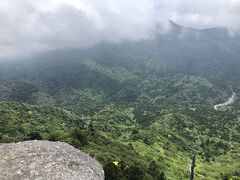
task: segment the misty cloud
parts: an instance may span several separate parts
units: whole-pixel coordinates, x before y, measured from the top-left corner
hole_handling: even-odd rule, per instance
[[[239,29],[240,27],[240,0],[197,0],[193,1],[187,0],[130,0],[123,0],[119,1],[113,0],[20,0],[1,0],[0,13],[0,58],[10,58],[15,57],[19,58],[27,56],[34,52],[70,47],[82,47],[89,46],[102,41],[118,42],[125,40],[129,40],[133,41],[141,39],[151,38],[156,31],[156,27],[160,27],[163,32],[169,29],[168,22],[169,19],[186,26],[198,28],[203,28],[217,26],[223,26],[228,28]]]

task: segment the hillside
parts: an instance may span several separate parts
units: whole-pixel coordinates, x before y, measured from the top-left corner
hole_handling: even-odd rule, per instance
[[[187,110],[180,112],[176,110],[162,109],[140,109],[136,107],[124,107],[108,106],[103,108],[91,116],[80,116],[63,109],[40,106],[33,106],[11,102],[1,102],[1,135],[0,142],[10,142],[37,139],[43,139],[57,141],[64,141],[73,145],[90,154],[96,158],[104,165],[106,176],[110,176],[129,179],[128,175],[133,177],[136,172],[144,174],[144,178],[154,179],[155,174],[148,174],[153,172],[148,170],[150,167],[155,169],[153,173],[158,173],[160,179],[164,177],[162,173],[164,172],[168,179],[173,179],[179,177],[188,178],[188,159],[193,151],[198,152],[197,177],[205,177],[209,178],[222,177],[225,175],[230,175],[239,176],[239,172],[238,155],[240,151],[239,143],[239,114],[234,114],[234,110],[228,110],[220,113],[216,112]],[[124,167],[128,167],[129,169],[116,168],[111,165],[113,161],[117,161]],[[144,124],[147,120],[148,124]]]
[[[0,68],[0,143],[40,139],[55,141],[64,141],[85,152],[89,153],[100,161],[104,167],[106,179],[189,179],[189,158],[193,153],[197,153],[196,179],[240,179],[240,113],[239,109],[240,105],[240,59],[240,35],[230,36],[226,29],[218,28],[200,30],[182,27],[172,22],[172,30],[166,34],[157,33],[153,39],[134,42],[110,43],[104,43],[84,49],[65,49],[36,55],[24,61],[11,63],[3,63]],[[237,94],[237,99],[234,103],[218,111],[214,110],[214,105],[224,102],[231,96],[231,86]]]
[[[79,107],[83,105],[89,104],[98,106],[103,104],[116,103],[124,104],[132,102],[143,103],[163,103],[169,105],[188,106],[211,105],[224,101],[231,94],[229,86],[232,85],[233,89],[238,93],[239,89],[240,47],[239,43],[240,35],[238,34],[233,37],[229,36],[227,30],[223,29],[216,29],[198,30],[186,28],[173,24],[172,30],[167,34],[156,34],[153,40],[149,40],[134,42],[127,42],[115,44],[108,44],[104,43],[96,46],[84,49],[67,49],[36,55],[24,62],[16,63],[2,64],[0,72],[0,98],[4,100],[12,100],[36,104],[42,104],[73,108]]]

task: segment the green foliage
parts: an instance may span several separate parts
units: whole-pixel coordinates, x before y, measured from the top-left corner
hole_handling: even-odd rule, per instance
[[[36,139],[56,141],[64,141],[90,154],[101,162],[105,170],[106,179],[142,179],[146,180],[165,179],[189,179],[189,159],[193,152],[197,153],[196,179],[240,179],[240,156],[240,103],[239,98],[234,104],[219,111],[213,110],[213,105],[225,101],[231,93],[229,88],[231,84],[238,97],[240,93],[240,64],[238,60],[240,50],[233,38],[229,39],[223,34],[219,37],[212,34],[210,39],[207,31],[198,31],[199,36],[187,38],[183,41],[179,36],[169,35],[165,36],[159,35],[155,40],[117,44],[113,45],[102,44],[93,48],[82,50],[69,50],[52,52],[42,57],[38,57],[41,61],[27,61],[11,66],[0,66],[0,101],[0,130],[0,143],[5,143]],[[224,49],[231,49],[226,52],[222,49],[224,43]],[[191,35],[196,33],[188,29]],[[119,165],[113,164],[115,160]]]
[[[72,130],[70,134],[70,136],[74,139],[79,141],[82,146],[87,145],[88,143],[88,138],[87,140],[88,135],[86,131],[81,130],[78,128],[76,128]]]
[[[30,140],[42,140],[42,136],[37,132],[30,132],[29,136],[28,134]]]
[[[20,103],[10,102],[0,102],[0,121],[1,127],[0,142],[3,143],[37,139],[44,139],[54,141],[64,141],[84,151],[89,153],[96,158],[103,164],[106,175],[106,179],[167,179],[173,179],[179,177],[184,179],[188,178],[188,158],[192,154],[193,149],[198,152],[196,176],[200,178],[203,177],[224,177],[222,173],[229,174],[228,176],[238,177],[237,170],[240,168],[238,163],[239,157],[237,155],[240,151],[238,138],[236,138],[239,127],[239,115],[234,110],[230,110],[222,112],[215,112],[201,109],[194,111],[186,109],[181,111],[158,108],[150,108],[140,112],[146,114],[150,122],[141,124],[137,124],[139,115],[138,107],[118,106],[109,106],[103,107],[92,115],[78,115],[65,109],[41,106],[34,106]],[[208,173],[208,167],[219,169],[214,173]],[[113,164],[114,161],[119,162],[118,166]],[[221,169],[222,166],[230,168]],[[231,116],[231,120],[227,119]]]

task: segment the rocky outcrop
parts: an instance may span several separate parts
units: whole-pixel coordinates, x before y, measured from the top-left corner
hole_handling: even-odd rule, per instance
[[[5,144],[0,144],[0,179],[3,180],[104,180],[104,172],[102,166],[95,160],[88,155],[63,142],[36,141],[28,141],[24,142]]]

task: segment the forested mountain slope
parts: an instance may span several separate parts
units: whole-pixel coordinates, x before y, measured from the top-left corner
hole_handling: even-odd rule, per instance
[[[104,165],[107,179],[113,178],[126,179],[139,178],[139,172],[144,179],[156,179],[156,174],[159,179],[173,179],[178,178],[187,179],[189,175],[188,170],[188,159],[194,151],[198,154],[196,177],[200,179],[205,177],[208,179],[223,178],[229,176],[238,177],[239,173],[240,133],[239,135],[240,124],[239,113],[229,109],[224,112],[213,112],[201,110],[194,111],[192,110],[177,111],[179,110],[156,108],[151,110],[143,107],[125,106],[114,106],[114,105],[103,107],[90,116],[80,116],[64,109],[41,106],[32,106],[25,104],[9,102],[1,102],[0,105],[1,112],[0,116],[1,128],[0,142],[9,142],[36,139],[43,139],[55,141],[64,141],[84,151],[89,153],[96,158]],[[119,163],[119,167],[112,164],[115,161]]]
[[[157,179],[189,179],[188,159],[193,153],[197,153],[196,179],[226,179],[232,177],[236,179],[240,177],[239,167],[240,141],[240,106],[238,98],[232,105],[218,111],[213,110],[214,104],[225,102],[231,94],[230,85],[239,98],[240,88],[240,37],[238,33],[233,34],[226,29],[218,28],[199,30],[182,27],[172,22],[172,29],[166,34],[157,33],[152,39],[133,42],[124,42],[113,44],[104,43],[84,49],[65,49],[36,55],[29,59],[19,62],[1,64],[0,69],[0,115],[1,131],[0,142],[22,141],[36,138],[65,141],[95,156],[105,167],[106,178],[111,179]]]
[[[48,101],[59,106],[76,106],[76,101],[79,102],[78,98],[84,97],[87,102],[95,101],[93,104],[107,102],[119,102],[123,103],[134,102],[138,102],[148,98],[152,100],[161,99],[161,102],[172,105],[185,103],[185,105],[195,105],[199,103],[206,102],[212,103],[222,101],[229,93],[229,86],[232,85],[234,89],[239,89],[240,47],[240,35],[230,36],[227,30],[223,29],[217,29],[199,30],[184,28],[173,23],[173,29],[167,34],[157,34],[152,40],[148,40],[137,42],[128,42],[116,44],[101,44],[94,47],[82,50],[73,49],[52,52],[47,54],[37,55],[32,59],[18,65],[1,67],[1,86],[0,90],[2,99],[6,99],[17,100],[25,102],[36,103]],[[89,94],[95,98],[88,97]],[[65,98],[66,95],[72,98]]]

